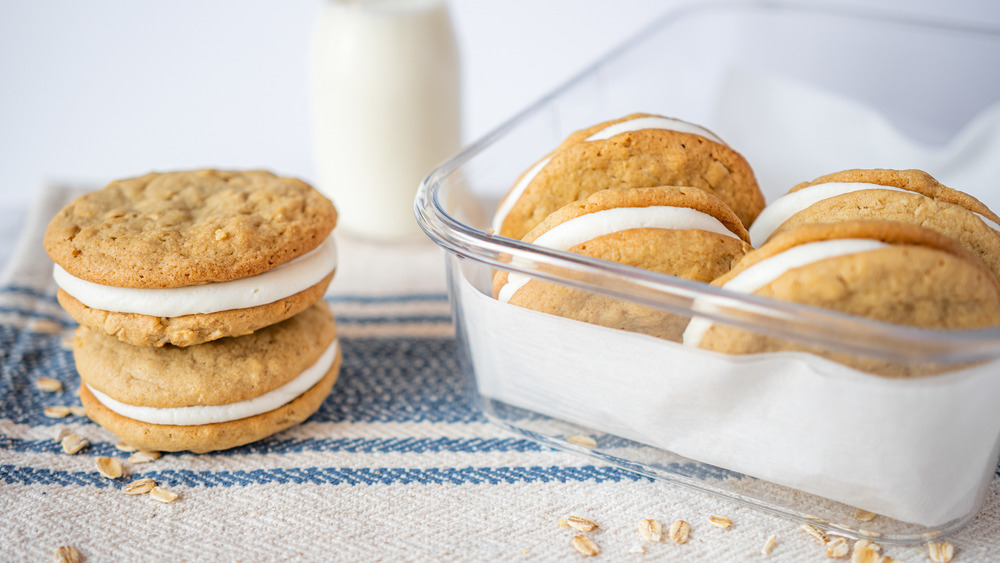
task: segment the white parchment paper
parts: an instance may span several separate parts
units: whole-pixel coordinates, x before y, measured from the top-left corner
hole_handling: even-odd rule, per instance
[[[464,317],[475,321],[464,322],[479,393],[517,406],[664,449],[700,461],[804,491],[910,523],[933,527],[973,511],[978,494],[995,467],[1000,421],[1000,365],[994,363],[963,372],[909,380],[887,379],[865,374],[808,354],[790,353],[754,356],[726,356],[642,335],[582,323],[497,302],[477,290],[459,273],[458,293]]]

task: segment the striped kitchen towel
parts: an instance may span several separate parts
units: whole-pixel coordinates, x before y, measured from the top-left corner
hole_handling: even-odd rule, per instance
[[[587,535],[607,560],[677,559],[715,561],[756,560],[770,535],[778,536],[770,561],[825,560],[825,551],[795,523],[586,458],[548,448],[485,420],[459,358],[442,281],[440,251],[427,245],[404,248],[343,240],[339,271],[327,299],[337,316],[343,354],[341,376],[319,411],[305,423],[254,444],[212,454],[169,453],[150,463],[132,463],[115,446],[117,439],[82,416],[46,418],[44,407],[80,405],[74,392],[79,382],[67,343],[75,324],[56,303],[49,262],[39,242],[46,222],[77,191],[52,188],[43,194],[28,220],[28,227],[0,286],[0,561],[48,560],[59,546],[73,546],[86,561],[368,561],[578,560],[573,537]],[[974,560],[995,554],[999,543],[1000,491],[995,482],[982,515],[955,540],[959,556]],[[644,541],[635,527],[643,519],[688,521],[692,530],[686,543]],[[181,496],[170,505],[123,492],[127,482],[150,477]],[[94,461],[104,455],[122,460],[128,475],[115,481],[100,477]],[[91,442],[82,452],[68,456],[53,438],[63,431],[74,432]],[[586,532],[561,524],[572,515],[594,520],[599,528]],[[922,547],[893,547],[886,552],[900,559],[921,560]],[[42,376],[62,382],[63,392],[42,391],[34,385]],[[729,517],[734,525],[724,529],[708,524],[710,515]]]

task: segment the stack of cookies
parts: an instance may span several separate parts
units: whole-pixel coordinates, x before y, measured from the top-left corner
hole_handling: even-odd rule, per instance
[[[570,135],[561,145],[522,175],[500,204],[493,221],[494,233],[553,248],[707,283],[728,272],[751,249],[746,228],[763,209],[765,201],[750,167],[743,157],[708,129],[676,119],[648,114],[634,114],[621,119],[605,122]],[[686,317],[506,272],[494,275],[494,296],[505,302],[598,325],[647,334],[679,342],[687,321]]]
[[[336,270],[337,258],[332,232],[338,218],[332,204],[304,182],[260,171],[232,172],[206,170],[145,175],[116,182],[80,197],[62,209],[49,224],[43,243],[54,263],[59,302],[79,324],[72,350],[81,379],[80,396],[88,416],[130,445],[143,450],[204,452],[226,449],[252,442],[304,421],[319,408],[337,378],[341,358],[333,316],[322,297]]]
[[[709,130],[679,120],[639,113],[572,133],[558,148],[524,172],[500,204],[493,221],[493,233],[543,246],[720,286],[733,291],[799,303],[894,324],[941,330],[966,330],[1000,326],[1000,218],[974,197],[943,185],[920,170],[846,170],[801,184],[766,207],[749,164]],[[934,366],[919,367],[834,353],[760,333],[681,316],[512,273],[496,272],[492,292],[500,301],[589,323],[646,334],[718,352],[741,354],[794,350],[810,351],[871,373],[902,378],[947,370]]]

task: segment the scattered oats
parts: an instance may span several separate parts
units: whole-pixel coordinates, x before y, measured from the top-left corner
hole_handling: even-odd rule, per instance
[[[59,418],[63,418],[70,415],[71,411],[70,408],[65,406],[51,406],[45,408],[43,412],[46,417],[55,419]]]
[[[158,486],[155,484],[148,494],[157,501],[167,504],[174,502],[179,496],[178,494]]]
[[[858,530],[859,534],[868,537],[881,537],[882,534],[879,533],[874,531],[864,530]]]
[[[55,442],[60,442],[63,438],[71,433],[69,429],[65,426],[61,426],[57,428],[53,438]]]
[[[75,416],[86,416],[86,412],[84,407],[78,405],[69,407],[71,414]]]
[[[897,560],[889,556],[882,556],[878,563],[897,563]]]
[[[869,522],[873,520],[877,515],[877,514],[860,508],[856,508],[854,512],[853,517],[857,520],[863,522]]]
[[[670,525],[669,534],[670,539],[676,543],[684,543],[687,541],[690,529],[690,525],[685,521],[681,520],[677,520]]]
[[[575,516],[570,516],[565,520],[568,526],[583,532],[589,532],[599,527],[597,523],[586,518]]]
[[[138,450],[127,459],[131,463],[146,463],[154,461],[160,458],[162,454],[156,451],[152,451]]]
[[[599,554],[600,550],[596,543],[588,537],[581,535],[577,535],[572,538],[572,544],[578,552],[585,556],[594,556]]]
[[[814,526],[807,524],[803,524],[802,529],[820,543],[825,546],[829,539],[825,533]]]
[[[945,541],[946,542],[928,542],[927,547],[928,555],[931,560],[936,563],[947,563],[952,560],[954,553],[953,545],[949,542]]]
[[[826,545],[826,553],[829,558],[842,558],[847,556],[850,551],[850,546],[846,538],[839,537],[830,540]]]
[[[570,442],[584,447],[593,449],[597,447],[597,443],[595,439],[589,436],[583,435],[571,435],[565,439]]]
[[[72,455],[79,452],[90,445],[88,441],[80,436],[72,433],[70,433],[63,437],[60,441],[64,453]]]
[[[565,520],[561,516],[558,520],[558,522],[559,526],[564,528],[567,527],[567,524]]]
[[[45,319],[36,319],[29,322],[28,329],[36,332],[52,334],[58,334],[63,332],[64,328],[61,324]]]
[[[101,476],[105,478],[112,479],[120,478],[123,474],[123,468],[121,462],[115,458],[107,457],[98,457],[96,460],[96,466]]]
[[[856,540],[854,547],[855,551],[859,550],[868,549],[875,551],[877,553],[881,551],[881,546],[878,544],[866,539]]]
[[[660,542],[662,538],[662,525],[658,520],[652,519],[645,519],[638,522],[637,527],[640,534],[646,541],[656,542]]]
[[[761,550],[761,555],[770,555],[776,545],[777,537],[776,535],[771,535],[766,541]]]
[[[878,552],[881,547],[876,544],[871,544],[867,546],[859,546],[860,542],[868,540],[860,540],[856,542],[854,550],[852,554],[852,563],[880,563],[882,559]]]
[[[59,546],[54,553],[53,561],[56,563],[78,563],[81,561],[81,557],[78,551],[73,546]]]
[[[128,453],[134,452],[138,451],[138,449],[124,442],[119,442],[115,444],[115,448],[120,451]]]
[[[131,495],[141,495],[151,492],[155,486],[156,488],[156,483],[153,479],[147,478],[139,479],[128,484],[124,489],[125,493]]]
[[[47,377],[41,377],[34,381],[34,386],[41,391],[50,392],[59,392],[63,390],[63,385],[61,381]]]
[[[713,516],[715,515],[709,517],[709,521],[712,525],[716,527],[725,529],[731,527],[732,523],[731,519],[721,516]]]
[[[640,554],[645,552],[646,548],[642,545],[640,544],[635,544],[630,547],[629,552],[630,553]]]

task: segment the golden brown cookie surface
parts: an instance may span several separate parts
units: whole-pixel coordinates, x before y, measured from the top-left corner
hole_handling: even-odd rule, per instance
[[[263,305],[241,309],[233,309],[212,313],[187,315],[176,317],[160,317],[142,314],[113,312],[88,307],[61,289],[57,293],[58,302],[77,322],[95,331],[116,337],[123,342],[136,346],[190,346],[226,337],[241,336],[282,321],[296,315],[321,299],[334,275],[332,272],[319,283],[287,298]]]
[[[686,186],[603,190],[582,201],[569,204],[553,214],[524,237],[527,242],[535,242],[562,225],[606,211],[645,209],[656,213],[658,209],[683,210],[679,225],[683,225],[688,211],[714,219],[721,233],[692,228],[643,227],[644,217],[632,226],[586,238],[566,248],[570,252],[647,270],[707,283],[726,272],[749,250],[746,231],[734,213],[718,199],[704,191]],[[642,333],[678,341],[688,319],[661,310],[539,280],[530,280],[508,296],[503,289],[510,279],[506,272],[499,272],[494,280],[494,294],[514,305],[602,326]]]
[[[330,233],[336,222],[336,211],[328,200],[302,181],[280,177],[264,171],[230,172],[204,170],[155,174],[113,182],[101,190],[85,194],[62,209],[50,222],[43,242],[51,258],[73,276],[102,285],[133,288],[170,288],[239,279],[262,273],[316,248]]]
[[[772,234],[810,223],[838,222],[861,219],[878,219],[904,222],[926,227],[956,239],[977,256],[1000,278],[1000,233],[986,221],[996,221],[996,215],[974,197],[941,184],[928,174],[917,170],[851,170],[825,176],[814,181],[796,186],[790,193],[801,192],[811,187],[831,183],[854,183],[870,185],[872,189],[862,189],[825,198],[797,211],[779,225]],[[760,244],[758,233],[754,233],[755,240]],[[885,186],[899,190],[878,189]]]
[[[624,132],[603,140],[587,141],[590,135],[608,126],[648,115],[637,114],[627,118],[598,125],[573,134],[551,154],[549,160],[533,177],[513,203],[501,224],[498,233],[513,238],[521,238],[551,213],[568,203],[581,200],[600,190],[621,187],[631,188],[676,185],[695,187],[712,193],[732,208],[745,225],[749,225],[764,206],[764,200],[751,169],[741,155],[726,145],[696,134],[665,129],[649,128]]]
[[[188,451],[203,453],[227,449],[251,443],[301,423],[318,410],[337,380],[341,363],[341,357],[339,351],[334,363],[322,380],[291,402],[277,409],[248,418],[226,422],[192,426],[162,425],[151,424],[132,419],[113,412],[97,400],[85,385],[80,387],[80,398],[88,417],[96,422],[126,443],[141,450],[160,451]]]
[[[748,254],[733,270],[712,283],[723,286],[749,269],[766,265],[768,260],[792,249],[805,248],[811,243],[843,239],[880,241],[888,246],[818,260],[789,270],[754,291],[755,295],[803,304],[888,323],[929,329],[958,330],[1000,326],[1000,285],[988,269],[954,240],[933,231],[909,224],[883,221],[858,221],[830,224],[810,224],[778,234],[758,250]],[[730,354],[751,354],[789,350],[809,351],[871,373],[899,377],[923,375],[945,370],[940,366],[916,366],[829,352],[809,345],[719,324],[711,324],[697,343],[700,347]]]
[[[982,202],[970,195],[942,184],[929,174],[923,171],[914,169],[901,170],[885,169],[851,169],[822,176],[812,181],[798,184],[789,191],[794,192],[814,185],[831,182],[852,183],[868,183],[894,187],[915,192],[934,199],[962,206],[974,212],[979,213],[995,222],[1000,223],[1000,218]]]
[[[182,409],[186,407],[227,407],[256,399],[280,388],[317,364],[336,339],[336,327],[328,308],[322,301],[290,319],[243,337],[225,339],[186,348],[143,348],[130,345],[80,326],[74,343],[74,354],[81,377],[81,399],[89,417],[126,442],[138,448],[162,451],[187,450],[201,452],[231,448],[257,440],[301,422],[317,410],[337,378],[341,361],[339,346],[335,349],[331,364],[315,375],[319,380],[298,396],[269,410],[236,418],[216,418],[213,423],[161,424],[143,421],[103,403],[91,389],[98,391],[125,405],[158,409]]]
[[[73,347],[77,369],[83,382],[116,400],[129,405],[165,408],[226,404],[251,399],[284,385],[316,362],[336,336],[336,325],[325,302],[319,301],[301,313],[287,320],[244,336],[222,339],[186,348],[172,347],[157,348],[133,346],[83,327],[78,328]]]

